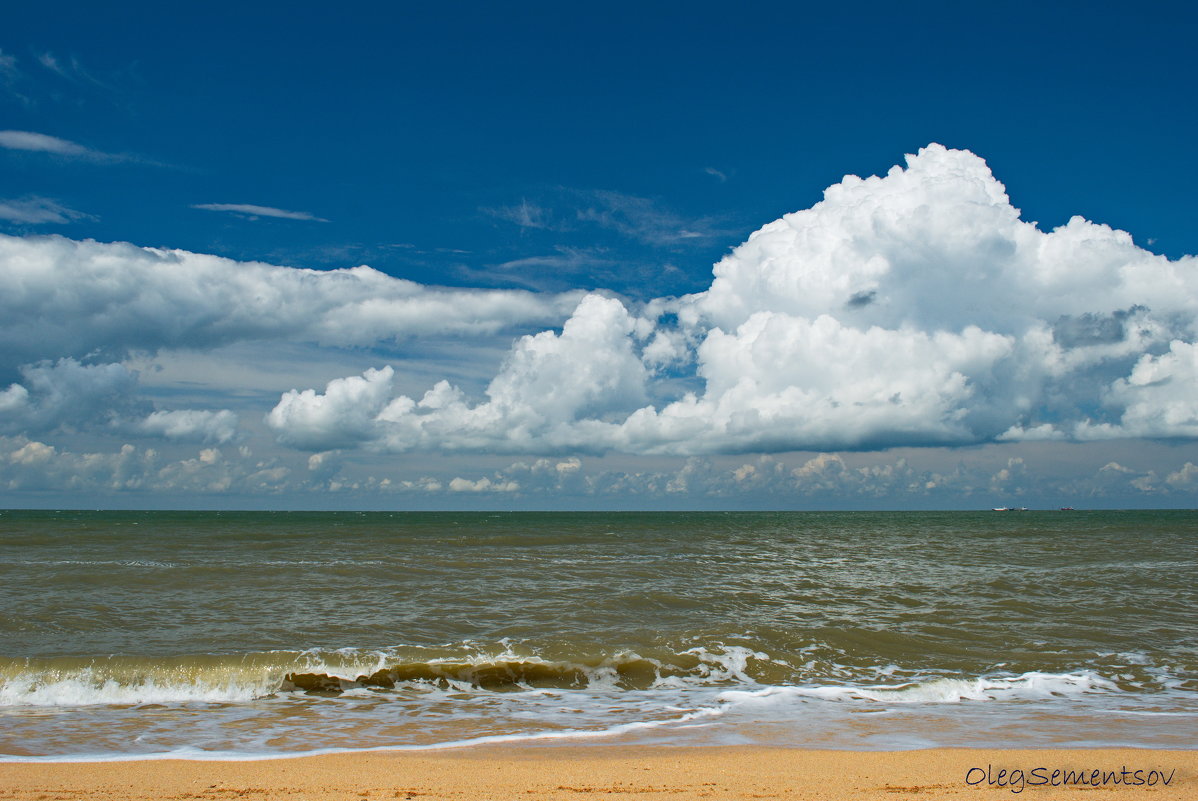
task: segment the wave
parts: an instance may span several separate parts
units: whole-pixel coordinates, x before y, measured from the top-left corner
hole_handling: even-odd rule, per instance
[[[1118,693],[1120,688],[1115,683],[1089,672],[1058,674],[1030,672],[1016,676],[982,677],[972,679],[934,678],[924,682],[912,682],[896,685],[843,686],[839,685],[814,686],[771,687],[755,691],[731,691],[720,694],[722,699],[730,701],[784,697],[798,697],[837,701],[867,701],[882,704],[957,703],[969,701],[1027,700],[1061,698],[1093,693]]]
[[[728,701],[784,694],[824,700],[892,704],[1060,698],[1085,693],[1118,693],[1126,691],[1115,681],[1091,669],[1068,672],[1032,671],[971,676],[904,671],[894,665],[849,670],[841,665],[828,670],[810,662],[796,666],[743,646],[716,645],[650,655],[626,651],[561,660],[516,653],[510,647],[449,655],[420,654],[421,649],[286,651],[162,658],[114,657],[89,658],[0,659],[0,707],[215,703],[234,704],[275,697],[334,696],[345,694],[447,691],[478,694],[513,693],[544,690],[622,692],[715,690]]]

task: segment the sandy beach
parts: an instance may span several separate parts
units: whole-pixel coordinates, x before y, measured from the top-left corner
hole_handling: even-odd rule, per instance
[[[741,747],[521,747],[455,749],[430,752],[380,752],[328,755],[290,759],[234,762],[166,760],[89,763],[12,763],[0,765],[0,799],[16,799],[282,799],[321,801],[337,799],[575,799],[600,795],[720,799],[780,798],[810,800],[936,798],[1008,798],[1025,794],[1049,799],[1198,799],[1198,752],[1130,749],[1027,750],[941,749],[893,752],[854,752]],[[1069,771],[1089,783],[1063,786]]]

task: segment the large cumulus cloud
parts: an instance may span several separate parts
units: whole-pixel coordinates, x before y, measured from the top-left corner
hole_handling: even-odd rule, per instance
[[[708,291],[631,310],[615,298],[585,298],[562,329],[521,338],[484,398],[475,402],[444,381],[419,400],[392,393],[390,368],[331,383],[323,394],[298,390],[285,394],[267,419],[282,441],[313,449],[360,446],[389,450],[565,451],[575,449],[692,454],[807,449],[871,449],[901,445],[949,445],[1025,439],[1088,439],[1126,436],[1191,437],[1198,435],[1198,364],[1195,323],[1198,258],[1170,260],[1137,247],[1129,234],[1076,217],[1050,233],[1023,219],[981,158],[932,144],[883,177],[848,177],[826,191],[824,201],[764,226],[716,266]],[[689,375],[696,387],[667,398],[663,394]]]

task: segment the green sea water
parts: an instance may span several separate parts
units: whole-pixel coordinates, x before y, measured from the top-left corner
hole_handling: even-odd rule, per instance
[[[495,740],[753,742],[840,747],[910,747],[935,744],[1119,744],[1194,747],[1198,739],[1198,517],[1193,511],[806,513],[320,513],[6,511],[0,514],[0,721],[0,754],[10,758],[162,754],[247,755],[352,748],[421,747]]]

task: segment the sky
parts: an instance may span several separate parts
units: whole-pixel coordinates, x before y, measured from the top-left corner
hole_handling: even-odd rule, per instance
[[[0,50],[0,507],[350,509],[917,509],[1193,507],[1198,496],[1198,162],[1194,149],[1197,9],[1179,4],[1015,3],[975,9],[956,3],[619,3],[202,3],[69,3],[6,10]]]

